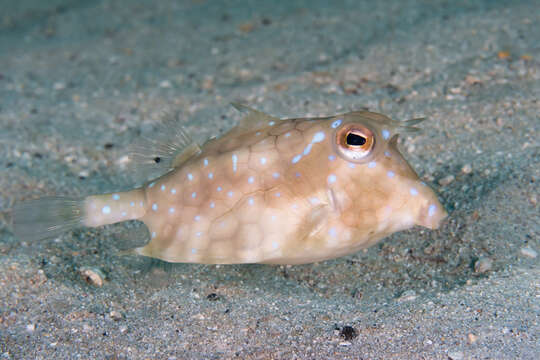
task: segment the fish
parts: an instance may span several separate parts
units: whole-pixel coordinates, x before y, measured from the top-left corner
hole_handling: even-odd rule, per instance
[[[376,112],[358,111],[324,117],[281,119],[240,104],[232,104],[246,115],[236,126],[220,137],[212,138],[199,147],[178,123],[174,124],[164,139],[151,140],[151,147],[143,147],[134,153],[144,162],[163,166],[163,174],[132,190],[87,196],[82,198],[52,197],[17,204],[13,211],[15,236],[23,240],[33,240],[56,236],[81,226],[94,227],[131,220],[140,220],[147,226],[150,239],[145,245],[131,249],[130,253],[159,259],[169,262],[217,264],[260,263],[275,264],[301,264],[322,261],[354,253],[373,244],[394,233],[417,225],[436,230],[448,214],[433,190],[423,182],[398,150],[398,136],[421,131],[417,126],[424,118],[397,121]]]

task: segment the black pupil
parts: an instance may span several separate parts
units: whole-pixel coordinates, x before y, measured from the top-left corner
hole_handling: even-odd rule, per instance
[[[153,159],[155,163],[160,163],[161,159],[160,157],[156,157]]]
[[[365,144],[366,142],[366,138],[360,135],[353,133],[349,133],[346,140],[347,144],[353,146],[361,146]]]

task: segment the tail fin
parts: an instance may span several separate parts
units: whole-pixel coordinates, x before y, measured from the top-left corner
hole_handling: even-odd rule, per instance
[[[82,225],[84,214],[83,199],[78,198],[56,197],[48,197],[21,203],[16,205],[13,210],[14,233],[17,238],[30,241],[43,239],[57,236]]]

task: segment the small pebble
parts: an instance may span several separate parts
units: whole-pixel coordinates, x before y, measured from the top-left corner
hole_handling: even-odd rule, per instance
[[[468,341],[470,345],[471,344],[475,343],[478,339],[478,338],[475,334],[471,333],[469,333],[467,337],[468,337]]]
[[[340,331],[340,336],[346,340],[351,340],[358,336],[358,335],[355,329],[351,326],[343,326]]]
[[[35,329],[35,324],[29,324],[27,325],[26,326],[26,330],[29,332],[33,332]]]
[[[474,271],[477,273],[485,273],[491,270],[492,268],[492,260],[484,257],[477,260],[474,265]]]
[[[101,270],[94,268],[81,268],[80,270],[80,274],[81,276],[86,282],[95,286],[101,287],[103,285],[105,276]]]
[[[449,359],[454,360],[461,360],[465,357],[464,356],[463,352],[459,351],[452,351],[454,352],[449,352],[448,355]]]
[[[413,290],[407,290],[400,296],[398,300],[399,302],[412,301],[416,299],[417,297],[417,295],[415,291]]]
[[[439,180],[439,184],[442,186],[444,186],[448,185],[454,181],[455,179],[454,175],[449,175]]]
[[[114,310],[109,313],[110,318],[114,320],[114,321],[118,321],[122,319],[123,317],[121,313],[117,311]]]
[[[528,257],[533,259],[537,257],[537,252],[533,249],[531,247],[527,246],[528,247],[521,248],[520,252],[522,256]]]
[[[472,166],[469,164],[467,164],[463,166],[461,170],[463,174],[470,174],[472,171]]]

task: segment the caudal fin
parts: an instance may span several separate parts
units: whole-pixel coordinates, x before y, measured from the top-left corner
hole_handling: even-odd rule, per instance
[[[84,215],[83,199],[78,198],[56,197],[48,197],[21,203],[15,205],[13,211],[14,233],[18,239],[26,241],[38,240],[57,236],[65,232],[83,225],[82,223]]]

